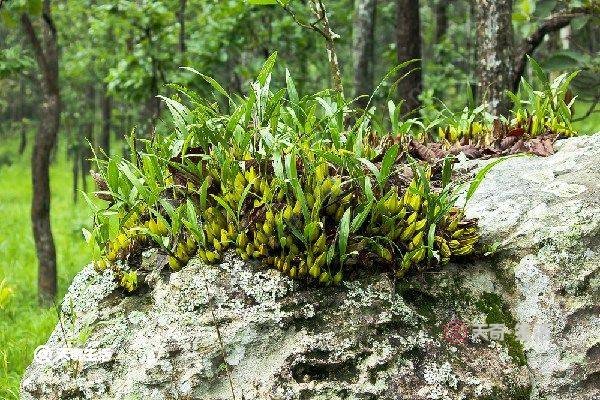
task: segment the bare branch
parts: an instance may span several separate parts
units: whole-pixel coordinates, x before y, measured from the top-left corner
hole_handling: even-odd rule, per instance
[[[516,91],[527,64],[527,56],[532,54],[543,41],[546,35],[550,33],[561,29],[567,26],[574,18],[586,15],[590,15],[594,13],[593,8],[591,6],[576,8],[552,15],[542,21],[537,30],[524,40],[515,58],[517,63],[514,68],[513,81],[513,91]]]
[[[331,30],[327,16],[325,7],[322,0],[311,0],[312,8],[317,19],[313,22],[309,23],[300,20],[295,13],[291,9],[288,4],[284,4],[282,0],[277,0],[278,5],[286,12],[290,15],[296,24],[306,29],[313,30],[322,36],[326,42],[327,53],[330,66],[334,89],[339,93],[343,95],[343,89],[340,69],[335,48],[334,40],[340,37]],[[322,25],[322,28],[317,25]]]
[[[309,23],[304,22],[299,19],[296,14],[287,4],[283,4],[282,2],[278,2],[282,9],[290,15],[296,24],[306,29],[312,30],[318,33],[326,39],[328,38],[325,33],[322,29],[317,26],[323,20],[323,15],[317,20],[313,22]]]
[[[597,106],[600,100],[600,95],[597,95],[588,110],[583,116],[576,118],[571,121],[575,122],[580,121],[585,119],[595,112],[599,112],[600,110],[596,110],[596,106]]]

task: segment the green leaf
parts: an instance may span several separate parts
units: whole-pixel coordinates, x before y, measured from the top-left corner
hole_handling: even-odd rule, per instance
[[[186,205],[187,207],[187,212],[188,218],[190,222],[197,223],[198,219],[195,207],[191,200],[192,199],[187,199]]]
[[[241,217],[241,213],[244,202],[250,191],[252,187],[253,182],[249,182],[244,189],[238,203],[237,216],[236,221],[239,225],[239,221]]]
[[[466,85],[467,103],[469,110],[474,110],[475,106],[475,101],[472,89],[471,83],[467,81]]]
[[[370,161],[364,158],[359,158],[359,161],[365,165],[373,174],[379,183],[380,179],[380,172],[376,166]]]
[[[434,247],[435,234],[436,224],[431,224],[429,228],[427,239],[428,239],[428,262],[429,260],[429,263],[434,256],[433,246]]]
[[[84,228],[82,228],[82,232],[86,243],[90,243],[93,237],[93,235],[88,229]]]
[[[187,116],[189,115],[189,110],[185,106],[174,100],[160,95],[157,97],[163,100],[167,105],[173,117],[174,122],[175,126],[182,135],[188,135],[188,129],[186,123]]]
[[[296,168],[296,161],[295,154],[291,153],[291,154],[286,155],[285,160],[286,168],[288,176],[296,197],[298,201],[300,201],[302,211],[305,221],[310,221],[310,213],[308,207],[307,201],[301,186],[298,180]]]
[[[541,67],[533,57],[527,56],[529,60],[532,67],[534,73],[539,81],[545,85],[543,86],[547,86],[549,82],[546,74]]]
[[[544,60],[544,68],[547,70],[566,70],[580,67],[581,63],[581,55],[571,51],[563,51],[552,54]]]
[[[589,15],[583,15],[585,16],[580,16],[572,19],[571,21],[571,25],[574,31],[578,31],[582,29],[588,22],[589,21],[591,16]]]
[[[286,79],[287,91],[289,99],[293,106],[297,106],[299,103],[299,98],[295,85],[288,69],[286,67]]]
[[[373,203],[371,202],[375,201],[375,196],[372,190],[371,182],[369,176],[365,177],[364,188],[365,195],[370,203]]]
[[[185,70],[187,70],[196,74],[200,76],[207,82],[218,92],[226,97],[232,103],[234,103],[232,98],[231,98],[227,92],[216,80],[211,77],[201,73],[193,68],[189,67],[179,67]]]
[[[262,67],[260,71],[257,79],[261,86],[265,85],[267,78],[271,72],[274,66],[275,62],[277,58],[277,52],[273,52],[265,62]]]
[[[452,163],[453,157],[451,156],[447,156],[444,160],[442,172],[442,188],[444,188],[450,183],[452,171]]]
[[[535,2],[535,9],[534,16],[538,18],[545,18],[549,16],[556,7],[558,0],[539,0]]]
[[[248,0],[248,3],[252,5],[274,5],[278,4],[277,0]]]
[[[351,232],[354,233],[359,230],[362,225],[368,216],[371,210],[372,204],[372,202],[369,202],[365,208],[358,214],[353,218],[351,225]]]
[[[273,165],[275,176],[279,179],[283,181],[285,178],[283,164],[281,159],[281,155],[279,151],[278,151],[274,153],[273,158]]]
[[[226,211],[230,216],[232,220],[236,220],[236,214],[231,207],[222,197],[212,194],[211,195]]]
[[[200,189],[200,206],[202,211],[206,210],[207,203],[208,189],[209,180],[208,179],[204,179]]]
[[[380,187],[383,188],[388,179],[391,172],[392,167],[396,160],[398,154],[399,148],[399,144],[395,144],[387,150],[385,154],[382,162],[381,169],[378,180]]]
[[[326,257],[327,265],[330,265],[332,262],[335,255],[335,243],[332,243],[328,249]]]
[[[350,229],[350,221],[351,211],[349,207],[345,212],[340,222],[339,235],[339,241],[340,263],[343,264],[346,256],[346,251]]]

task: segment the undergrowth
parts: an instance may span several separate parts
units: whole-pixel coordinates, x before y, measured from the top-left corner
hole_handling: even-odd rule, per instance
[[[337,284],[343,277],[367,268],[386,268],[400,277],[411,270],[430,268],[445,264],[451,259],[473,254],[478,237],[476,222],[465,218],[462,208],[456,207],[460,187],[452,182],[450,158],[436,166],[418,163],[404,152],[401,144],[378,139],[372,114],[357,111],[337,93],[324,91],[308,96],[300,97],[288,72],[285,89],[270,91],[271,70],[275,61],[275,54],[268,59],[246,97],[232,97],[214,80],[194,70],[226,99],[226,113],[217,102],[201,98],[186,88],[174,86],[179,95],[164,100],[172,115],[173,131],[145,140],[130,139],[132,159],[112,158],[107,161],[97,158],[100,172],[96,177],[100,190],[97,195],[110,203],[106,209],[95,208],[95,228],[86,235],[94,248],[97,269],[113,268],[124,289],[132,292],[137,286],[137,274],[130,260],[149,246],[159,247],[168,255],[170,268],[178,271],[195,255],[208,263],[218,262],[227,248],[233,248],[243,260],[256,259],[275,267],[292,278],[324,284]],[[483,178],[481,174],[468,190],[467,200]]]
[[[172,116],[172,129],[145,140],[130,136],[131,159],[95,157],[100,171],[95,174],[99,197],[109,202],[106,208],[95,207],[95,226],[85,233],[94,250],[97,270],[113,269],[121,286],[131,292],[138,287],[136,260],[144,248],[157,247],[167,255],[170,268],[177,272],[195,255],[207,263],[219,262],[227,249],[232,247],[243,260],[255,259],[276,268],[292,278],[329,285],[366,269],[385,269],[400,277],[412,271],[434,268],[474,253],[479,237],[476,221],[465,219],[463,208],[456,206],[460,191],[466,190],[467,202],[493,163],[483,169],[467,189],[452,179],[452,156],[430,164],[411,159],[412,142],[403,137],[441,125],[458,127],[459,140],[470,140],[479,132],[478,143],[499,130],[498,124],[516,124],[524,135],[522,116],[527,116],[529,138],[551,130],[570,136],[570,105],[564,99],[572,75],[557,77],[552,83],[538,70],[544,92],[534,91],[524,80],[519,94],[511,94],[517,104],[513,121],[488,118],[482,107],[469,106],[460,118],[442,117],[426,125],[420,120],[401,120],[400,107],[389,101],[389,121],[382,121],[370,110],[357,109],[338,92],[326,90],[301,98],[288,71],[285,88],[271,91],[271,73],[277,53],[268,58],[246,97],[230,95],[215,80],[190,68],[184,68],[208,82],[222,101],[202,98],[188,88],[172,85],[177,95],[162,98]],[[512,130],[504,129],[512,146],[524,143]],[[538,144],[545,152],[549,145],[541,140]],[[393,135],[383,133],[390,125]],[[507,138],[497,138],[504,144]]]

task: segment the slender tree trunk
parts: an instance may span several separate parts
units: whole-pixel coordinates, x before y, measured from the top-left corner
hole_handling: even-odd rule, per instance
[[[146,109],[147,121],[145,121],[148,128],[146,133],[150,137],[156,125],[156,122],[160,113],[160,100],[157,98],[158,94],[158,76],[157,63],[153,57],[152,62],[152,72],[150,86],[150,95],[147,100]]]
[[[186,49],[186,44],[185,37],[186,39],[185,23],[185,19],[187,0],[179,0],[179,5],[178,20],[180,28],[179,33],[179,50],[183,60],[184,60]]]
[[[421,38],[420,27],[419,4],[419,0],[397,0],[396,5],[396,34],[397,60],[399,64],[411,60],[421,58]],[[411,112],[418,109],[421,104],[419,99],[422,89],[422,77],[421,68],[422,64],[420,60],[418,63],[412,64],[407,68],[400,71],[399,76],[406,74],[411,68],[419,68],[398,83],[397,89],[400,97],[405,100],[403,107],[403,112]]]
[[[438,0],[435,7],[436,27],[436,43],[440,43],[446,35],[448,28],[448,17],[447,13],[448,5],[448,0]]]
[[[100,140],[100,146],[107,155],[110,155],[110,147],[111,125],[112,103],[110,94],[108,92],[108,87],[106,83],[104,83],[102,89],[101,111],[102,113],[102,130]]]
[[[376,8],[377,0],[355,0],[355,15],[353,31],[353,50],[354,72],[354,97],[365,95],[370,96],[373,91],[373,75],[374,53],[374,35]],[[368,97],[363,96],[358,100],[358,104],[363,108],[367,106]]]
[[[72,190],[73,202],[76,204],[78,200],[78,185],[79,173],[80,159],[81,161],[80,154],[80,143],[77,143],[72,147],[72,154],[73,162],[72,169],[73,183],[72,187],[73,191]],[[78,142],[81,140],[77,138]]]
[[[476,73],[478,88],[478,102],[487,101],[489,112],[495,115],[508,115],[510,107],[510,102],[505,92],[512,89],[513,79],[514,53],[512,19],[512,0],[475,0],[475,10],[477,41],[477,64]]]
[[[81,173],[83,190],[87,192],[87,177],[91,168],[91,160],[93,157],[92,147],[95,143],[94,138],[96,107],[96,93],[95,82],[91,82],[87,87],[86,92],[86,100],[88,112],[88,116],[84,126],[84,134],[85,140],[83,144],[83,147],[80,152],[82,158],[81,161],[82,168]]]
[[[27,141],[27,130],[25,125],[24,116],[24,108],[25,90],[24,79],[22,76],[19,81],[19,109],[18,113],[20,128],[20,135],[19,154],[22,155],[26,149]]]
[[[42,76],[41,83],[43,98],[40,115],[40,122],[33,149],[31,166],[33,191],[32,196],[31,218],[34,238],[39,265],[38,270],[38,299],[40,303],[46,305],[51,303],[55,297],[57,288],[56,267],[56,255],[50,220],[50,204],[51,196],[49,178],[49,172],[50,154],[55,144],[59,128],[61,107],[60,101],[57,34],[52,18],[50,0],[44,0],[42,10],[42,41],[40,41],[29,16],[25,13],[21,15],[21,22],[33,50],[37,64]]]

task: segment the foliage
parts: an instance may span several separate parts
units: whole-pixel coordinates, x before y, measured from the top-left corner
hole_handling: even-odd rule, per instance
[[[0,79],[5,78],[9,76],[25,69],[30,68],[34,65],[34,61],[29,57],[23,54],[20,48],[15,46],[4,50],[0,54]]]
[[[511,92],[508,93],[514,104],[515,123],[522,123],[530,117],[528,131],[534,137],[549,131],[558,133],[564,136],[571,136],[575,133],[572,129],[571,122],[572,115],[571,108],[575,100],[574,98],[569,99],[568,91],[570,83],[577,76],[579,70],[569,74],[565,73],[560,75],[551,81],[547,75],[533,58],[529,59],[541,90],[535,90],[525,79],[521,80],[519,91],[515,94]]]
[[[548,155],[549,151],[546,144],[538,149],[519,146],[512,148],[521,139],[539,144],[546,142],[550,135],[553,141],[559,137],[569,137],[577,134],[572,124],[573,114],[572,109],[575,99],[569,91],[570,84],[579,72],[564,73],[551,80],[535,60],[530,58],[530,63],[534,71],[534,78],[530,83],[523,77],[517,93],[507,92],[514,105],[511,117],[499,119],[488,113],[484,104],[476,107],[469,83],[465,90],[467,103],[461,111],[455,111],[441,102],[441,111],[431,106],[422,122],[413,120],[409,127],[417,128],[417,133],[411,136],[421,142],[433,141],[438,143],[424,143],[437,153],[427,156],[421,151],[420,158],[426,160],[434,158],[442,158],[449,152],[454,154],[463,150],[471,159],[483,156],[503,155],[526,151],[530,151],[539,155]],[[401,126],[406,126],[409,120]]]
[[[458,195],[450,181],[451,161],[444,163],[442,185],[434,187],[431,180],[432,168],[412,161],[413,178],[403,183],[395,169],[401,146],[376,147],[371,134],[371,114],[353,115],[356,120],[349,128],[344,122],[354,111],[337,95],[326,90],[310,96],[299,97],[291,76],[287,73],[287,88],[272,92],[269,86],[275,59],[274,53],[266,62],[247,97],[231,96],[213,79],[199,74],[229,101],[230,114],[224,113],[213,103],[182,87],[177,88],[190,107],[172,98],[163,98],[172,115],[174,132],[145,141],[145,151],[132,152],[132,159],[113,158],[107,161],[98,160],[101,173],[99,195],[112,202],[106,209],[96,208],[96,226],[86,235],[97,253],[97,269],[112,268],[126,290],[135,290],[136,280],[125,261],[131,261],[140,250],[152,244],[168,254],[171,268],[178,271],[196,253],[205,262],[217,262],[228,247],[234,247],[243,260],[256,259],[274,266],[291,277],[328,284],[339,282],[343,276],[357,271],[356,265],[382,264],[400,276],[415,267],[425,268],[447,263],[450,258],[472,254],[478,238],[476,222],[465,219],[462,211],[454,206]]]
[[[19,383],[24,370],[31,362],[35,348],[46,342],[57,322],[56,310],[38,307],[35,286],[37,275],[37,263],[30,222],[30,208],[31,186],[22,183],[30,181],[29,164],[29,153],[25,153],[23,157],[16,157],[12,165],[0,167],[0,185],[3,189],[0,193],[0,228],[5,234],[0,241],[0,281],[6,281],[6,288],[11,287],[12,293],[9,300],[0,311],[0,399],[16,400],[19,398]],[[69,164],[65,156],[65,144],[63,139],[57,149],[54,163],[51,168],[52,200],[52,223],[57,252],[58,278],[61,297],[77,272],[90,260],[90,254],[85,243],[82,239],[81,228],[89,225],[89,209],[81,196],[79,204],[73,204],[71,190],[65,190],[64,183],[70,180]],[[1,151],[15,154],[19,144],[17,140],[4,140],[0,146]]]

